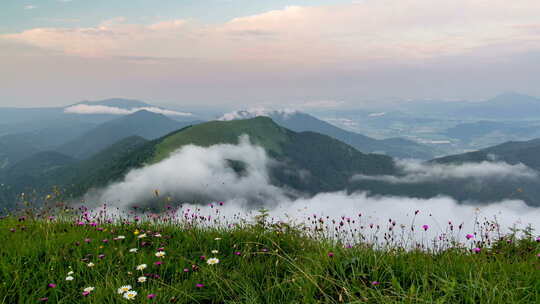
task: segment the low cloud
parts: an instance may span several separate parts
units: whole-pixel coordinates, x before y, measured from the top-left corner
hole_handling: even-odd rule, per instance
[[[372,196],[364,192],[348,193],[344,192],[320,193],[312,197],[302,197],[271,184],[268,169],[274,164],[262,148],[251,145],[247,136],[242,136],[237,145],[221,144],[205,148],[191,145],[183,147],[161,162],[133,170],[127,174],[123,181],[111,185],[105,189],[86,194],[86,202],[106,203],[122,209],[148,201],[159,202],[170,196],[173,203],[182,203],[183,207],[179,212],[180,217],[186,212],[195,212],[200,215],[211,216],[227,224],[253,219],[262,205],[269,210],[270,220],[315,227],[321,225],[316,219],[323,219],[326,232],[332,236],[340,221],[354,221],[355,233],[379,235],[381,240],[391,224],[395,221],[395,230],[409,234],[413,226],[415,230],[409,241],[437,238],[448,232],[462,241],[465,234],[476,232],[485,221],[498,223],[502,232],[509,232],[511,227],[524,228],[530,224],[537,229],[540,222],[540,208],[531,207],[519,200],[507,200],[478,205],[470,203],[462,204],[449,197],[439,196],[425,199],[397,196]],[[230,161],[242,162],[246,167],[239,172],[231,169]],[[461,168],[455,170],[452,176],[471,176],[470,170]],[[209,207],[208,202],[225,201],[225,207]],[[490,174],[501,174],[501,169],[495,169],[479,176]],[[355,242],[351,235],[344,234],[339,236]],[[422,231],[421,225],[430,225],[428,231]]]
[[[263,116],[263,117],[282,116],[286,118],[291,115],[292,115],[298,112],[292,109],[271,110],[263,107],[253,108],[245,110],[240,110],[227,113],[221,116],[218,120],[227,121],[241,119],[246,119],[258,117]]]
[[[138,111],[144,110],[155,113],[171,116],[192,116],[192,113],[181,112],[153,107],[140,107],[128,109],[121,108],[108,106],[98,105],[92,105],[80,104],[65,108],[64,111],[65,113],[74,114],[98,114],[121,115],[125,115],[132,114]]]
[[[166,159],[158,163],[130,171],[122,182],[116,183],[110,186],[103,191],[88,195],[87,200],[96,199],[100,202],[106,202],[121,207],[127,207],[133,204],[149,201],[155,198],[155,189],[162,196],[169,196],[181,201],[196,201],[202,203],[213,200],[231,200],[240,201],[245,204],[252,203],[263,203],[270,204],[284,199],[287,192],[270,184],[267,167],[273,164],[263,148],[251,145],[247,136],[242,136],[238,145],[222,144],[212,146],[207,148],[190,145],[184,147],[173,153]],[[231,162],[240,163],[246,167],[238,172],[231,167]]]
[[[365,180],[378,181],[396,184],[410,184],[432,182],[436,182],[455,179],[494,180],[517,179],[517,178],[532,179],[538,178],[538,173],[522,164],[511,165],[503,162],[490,162],[486,161],[478,163],[466,163],[457,165],[451,164],[445,164],[425,163],[413,160],[397,160],[396,164],[403,174],[399,176],[387,175],[372,176],[362,175],[356,175],[352,177],[352,181],[361,181]]]

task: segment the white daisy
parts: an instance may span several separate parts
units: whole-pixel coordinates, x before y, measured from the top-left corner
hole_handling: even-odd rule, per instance
[[[207,264],[212,265],[218,264],[220,262],[218,258],[211,258],[207,260]]]
[[[118,288],[117,292],[118,294],[122,294],[131,290],[132,286],[130,285],[125,285]]]
[[[223,238],[216,237],[214,240],[218,241],[222,239]]]
[[[136,265],[136,270],[141,270],[141,271],[147,268],[147,264],[141,264],[137,266]]]
[[[87,264],[87,267],[94,267],[95,265],[95,264],[91,262]]]
[[[144,232],[142,235],[141,233],[138,237],[139,239],[147,237],[146,236],[146,235]]]
[[[159,251],[155,253],[156,258],[157,257],[161,257],[160,258],[165,256],[167,254],[163,251]]]
[[[154,236],[159,238],[163,236],[162,235],[158,233],[159,234],[155,234]]]
[[[90,292],[94,291],[95,288],[93,287],[87,287],[82,290],[85,292]]]
[[[142,276],[137,279],[137,280],[139,283],[143,283],[147,281],[147,278],[144,276]]]
[[[138,250],[138,248],[133,248],[128,251],[131,253],[136,253]]]
[[[117,236],[117,239],[125,239],[125,236],[121,235]]]
[[[217,250],[212,250],[211,252],[212,254],[216,254],[220,252]]]
[[[137,292],[133,290],[131,290],[124,293],[123,297],[126,299],[130,300],[134,300],[137,295]]]
[[[68,276],[64,279],[67,281],[71,281],[74,280],[74,277],[72,276]]]
[[[69,275],[73,275],[75,273],[73,271],[69,271],[67,274],[69,277]]]

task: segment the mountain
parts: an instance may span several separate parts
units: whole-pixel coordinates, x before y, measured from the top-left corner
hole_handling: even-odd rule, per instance
[[[534,118],[538,119],[540,116],[540,98],[512,92],[507,92],[482,102],[471,103],[468,105],[454,112],[457,117],[469,117],[491,119],[515,119]]]
[[[50,193],[53,187],[57,187],[69,197],[74,194],[82,194],[92,186],[104,186],[108,183],[110,174],[115,176],[115,167],[121,167],[123,171],[125,167],[131,167],[140,163],[133,164],[124,161],[125,156],[147,143],[146,139],[136,136],[131,136],[121,140],[86,160],[78,160],[55,151],[38,152],[12,165],[0,172],[0,205],[12,207],[20,193],[32,193],[37,196],[37,200]]]
[[[282,164],[272,169],[271,175],[275,184],[281,186],[286,186],[302,192],[313,193],[321,191],[334,191],[346,188],[352,175],[359,172],[366,175],[381,174],[390,174],[394,172],[394,162],[389,156],[362,153],[346,144],[327,136],[311,132],[294,132],[280,126],[267,117],[258,117],[253,119],[229,121],[214,121],[188,127],[148,143],[120,162],[131,164],[110,178],[118,180],[134,166],[138,167],[144,164],[159,162],[181,147],[189,144],[193,144],[205,147],[222,143],[236,144],[240,135],[247,134],[250,138],[251,142],[264,148],[269,156]],[[309,172],[309,178],[302,177],[297,172]]]
[[[86,159],[124,138],[135,135],[148,139],[154,139],[193,123],[180,122],[173,120],[163,115],[150,112],[145,110],[141,110],[132,114],[121,117],[111,121],[106,122],[83,134],[77,138],[66,143],[55,149],[64,154],[80,159]]]
[[[15,137],[0,137],[0,171],[1,171],[23,159],[39,151],[39,149],[23,138]]]
[[[467,162],[498,161],[503,161],[510,164],[516,164],[521,163],[536,170],[540,170],[540,139],[533,139],[535,140],[523,141],[513,141],[476,151],[455,155],[447,156],[433,160],[433,162],[449,164],[459,164]]]
[[[225,120],[253,118],[259,116],[266,116],[271,118],[280,125],[296,132],[303,132],[308,131],[315,132],[332,137],[350,145],[360,151],[367,153],[377,153],[399,158],[407,158],[430,159],[434,157],[436,153],[432,148],[409,140],[398,138],[394,138],[379,140],[357,133],[345,130],[305,113],[294,111],[275,111],[256,110],[252,111],[238,111],[226,114],[220,119]]]
[[[27,174],[33,177],[28,179],[36,184],[21,182],[21,185],[9,185],[21,192],[37,188],[40,193],[47,193],[53,185],[59,186],[69,197],[77,197],[84,194],[90,189],[102,187],[112,182],[121,180],[131,169],[158,162],[183,146],[190,144],[209,146],[222,143],[236,144],[243,133],[249,135],[251,142],[264,148],[268,154],[278,165],[270,167],[271,180],[274,185],[285,187],[299,193],[312,194],[322,191],[334,191],[346,189],[353,174],[378,175],[393,174],[395,170],[394,161],[388,156],[362,153],[348,145],[330,137],[312,132],[293,132],[276,124],[270,118],[258,117],[253,119],[230,121],[215,121],[187,127],[151,141],[147,141],[139,137],[126,138],[88,159],[72,163],[66,160],[66,164],[62,166],[55,164],[42,170],[43,174]],[[231,158],[229,166],[241,173],[244,164]],[[9,182],[14,176],[6,176],[3,181]],[[23,161],[18,167],[26,166]]]

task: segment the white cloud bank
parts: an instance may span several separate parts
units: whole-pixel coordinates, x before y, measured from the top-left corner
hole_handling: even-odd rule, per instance
[[[148,25],[130,24],[123,18],[117,18],[94,27],[80,28],[35,28],[18,33],[2,35],[0,37],[68,54],[89,57],[115,57],[196,58],[210,60],[244,62],[271,62],[275,64],[307,63],[314,64],[363,62],[405,62],[481,52],[485,55],[534,51],[540,48],[540,37],[538,16],[540,12],[540,2],[536,0],[523,0],[510,2],[505,0],[476,1],[464,0],[438,0],[435,5],[432,0],[366,0],[345,5],[336,5],[305,7],[292,6],[255,15],[236,18],[225,23],[214,25],[205,25],[185,20],[171,20]]]
[[[164,196],[169,196],[188,201],[233,200],[246,202],[271,203],[284,199],[285,191],[270,184],[267,169],[271,162],[263,148],[252,146],[247,137],[242,137],[238,145],[222,144],[206,148],[188,145],[173,153],[166,159],[158,163],[130,171],[122,182],[111,185],[98,195],[98,202],[107,202],[120,207],[126,207],[134,203],[147,201],[152,199],[156,189]],[[238,161],[248,164],[244,171],[239,176],[229,165],[229,160]]]
[[[94,105],[80,104],[65,108],[64,111],[65,113],[74,114],[98,114],[121,115],[125,115],[132,114],[138,111],[145,110],[151,112],[165,115],[170,116],[192,116],[192,113],[180,112],[171,110],[163,109],[156,107],[139,107],[127,109],[109,106],[99,105]]]
[[[324,218],[327,225],[334,219],[338,223],[344,218],[355,220],[357,228],[380,225],[382,233],[387,232],[386,228],[391,222],[396,221],[396,230],[402,226],[409,227],[414,224],[417,232],[424,223],[431,227],[427,233],[416,232],[419,237],[437,237],[444,231],[448,230],[448,222],[452,221],[456,232],[458,225],[463,224],[461,237],[477,230],[483,219],[496,220],[505,232],[513,225],[523,228],[530,223],[538,230],[540,223],[540,208],[531,207],[519,200],[509,200],[483,205],[460,204],[450,197],[435,197],[427,199],[389,196],[369,196],[365,193],[348,194],[344,192],[321,193],[309,198],[291,198],[289,191],[271,185],[267,169],[273,164],[262,148],[251,145],[247,137],[243,137],[238,145],[221,144],[205,148],[187,145],[159,163],[130,171],[123,181],[111,185],[107,188],[87,195],[87,201],[104,202],[122,209],[155,198],[155,189],[159,191],[161,199],[167,196],[174,197],[175,202],[194,202],[225,201],[225,207],[220,207],[219,213],[228,223],[252,218],[256,213],[253,208],[263,206],[270,209],[270,214],[274,221],[280,220],[292,223],[312,225],[313,215]],[[183,213],[186,209],[199,210],[200,215],[216,215],[216,209],[204,204],[193,205],[184,203]],[[242,161],[248,165],[240,176],[228,166],[228,160]],[[471,176],[470,166],[459,169],[455,168],[451,176]],[[487,176],[491,174],[501,174],[501,170],[516,170],[512,167],[499,167],[476,176]],[[505,172],[507,178],[513,176]],[[431,171],[435,174],[442,171]],[[420,213],[415,215],[417,209]]]
[[[511,165],[503,162],[491,162],[485,161],[478,163],[466,163],[458,165],[450,164],[430,164],[412,160],[397,160],[396,164],[405,175],[399,176],[382,175],[376,176],[358,175],[352,176],[352,181],[370,180],[379,181],[395,184],[408,184],[430,182],[435,182],[453,179],[466,179],[470,178],[478,180],[484,180],[488,179],[495,180],[506,180],[519,178],[532,179],[538,178],[538,173],[522,164]]]

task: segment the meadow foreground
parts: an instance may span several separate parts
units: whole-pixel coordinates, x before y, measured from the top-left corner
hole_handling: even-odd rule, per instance
[[[45,212],[3,217],[0,221],[0,303],[121,303],[125,302],[142,303],[540,303],[540,240],[533,236],[506,235],[494,240],[481,240],[481,234],[470,234],[471,243],[469,247],[457,245],[437,250],[429,249],[405,250],[397,246],[375,249],[373,244],[365,243],[347,244],[324,237],[315,237],[315,232],[281,223],[272,223],[262,216],[253,221],[230,225],[206,225],[210,219],[184,213],[183,220],[175,221],[163,215],[131,215],[110,222],[99,216],[90,218],[85,210],[79,215],[53,215]]]

